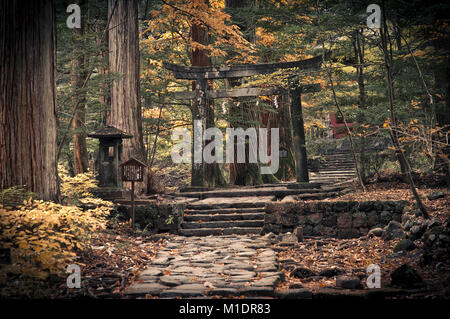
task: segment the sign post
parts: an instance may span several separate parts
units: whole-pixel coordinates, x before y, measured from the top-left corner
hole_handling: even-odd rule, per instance
[[[286,159],[288,156],[288,150],[286,148],[282,147],[280,147],[279,152],[279,156],[283,165],[282,166],[283,171],[282,176],[282,178],[283,182],[286,178],[285,174],[286,172],[286,164],[285,166]]]
[[[122,174],[121,175],[123,181],[131,182],[131,188],[132,218],[132,229],[134,233],[135,227],[135,207],[134,190],[135,192],[134,183],[143,181],[144,169],[147,165],[133,157],[128,160],[120,164]]]

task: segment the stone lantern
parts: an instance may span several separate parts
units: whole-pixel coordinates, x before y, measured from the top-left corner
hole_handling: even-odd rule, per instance
[[[133,136],[118,129],[112,126],[106,126],[88,134],[89,138],[90,137],[99,139],[98,160],[98,173],[99,187],[97,191],[96,190],[97,195],[105,199],[122,198],[123,194],[121,174],[119,167],[119,165],[122,160],[122,140],[126,138],[132,138]]]

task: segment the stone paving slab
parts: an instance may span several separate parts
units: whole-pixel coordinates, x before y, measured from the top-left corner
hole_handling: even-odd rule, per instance
[[[186,237],[173,235],[168,241],[164,248],[162,248],[148,268],[139,274],[136,282],[127,289],[126,293],[132,297],[150,295],[165,298],[189,298],[213,296],[236,296],[240,295],[257,296],[273,296],[275,286],[283,279],[282,273],[278,272],[278,254],[270,248],[270,242],[265,237],[258,235],[239,235],[196,237]]]

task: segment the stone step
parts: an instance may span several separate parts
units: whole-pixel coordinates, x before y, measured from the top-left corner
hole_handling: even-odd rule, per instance
[[[257,196],[249,197],[241,196],[235,197],[217,197],[207,198],[190,202],[186,208],[189,209],[212,209],[235,208],[249,208],[264,207],[266,203],[276,200],[276,196],[271,196],[255,197]]]
[[[205,215],[224,214],[241,214],[260,213],[264,213],[265,209],[263,206],[259,207],[237,208],[219,208],[207,209],[203,209],[204,205],[200,207],[195,208],[197,209],[185,209],[184,211],[185,215],[200,215],[207,214]]]
[[[351,157],[325,157],[325,158],[323,162],[330,162],[347,163],[354,163],[353,158]]]
[[[355,172],[355,169],[351,168],[342,169],[333,167],[323,167],[318,170],[318,172],[331,173],[339,173],[350,174]]]
[[[328,174],[324,173],[320,174],[320,173],[313,176],[316,178],[320,178],[337,179],[350,179],[355,177],[355,174]],[[300,195],[302,194],[297,194]]]
[[[353,157],[351,153],[351,152],[347,153],[342,153],[326,154],[322,156],[325,158],[343,158],[352,159]]]
[[[335,175],[353,175],[356,173],[353,171],[345,171],[327,170],[319,170],[319,171],[315,173],[318,174],[316,173],[326,175],[332,176]]]
[[[353,166],[341,166],[329,165],[325,165],[320,167],[319,166],[319,170],[329,170],[346,171],[351,171],[355,169],[355,167]]]
[[[337,170],[330,170],[326,171],[322,170],[317,171],[319,172],[315,172],[313,173],[317,173],[315,174],[320,173],[328,175],[350,175],[354,174],[354,170],[341,171]]]
[[[338,170],[342,169],[346,170],[344,169],[353,169],[356,167],[353,165],[333,165],[335,164],[329,165],[328,164],[326,165],[319,166],[319,169],[330,168],[338,169]]]
[[[321,184],[320,183],[302,182],[293,182],[289,183],[285,183],[287,184],[285,186],[289,189],[319,189],[321,188]]]
[[[296,196],[297,199],[300,200],[318,200],[323,199],[336,197],[342,195],[342,192],[327,192],[325,193],[306,194],[301,194]]]
[[[341,181],[353,180],[355,178],[354,176],[344,177],[337,178],[329,177],[318,176],[318,177],[313,178],[313,180],[323,180],[332,181],[334,182],[330,184],[332,184]],[[301,195],[296,195],[299,196],[303,196]]]
[[[205,221],[218,221],[241,220],[264,220],[264,211],[260,213],[243,213],[221,214],[184,214],[184,221],[188,222]]]
[[[234,227],[230,228],[224,228],[226,229],[218,228],[208,228],[186,229],[180,229],[179,234],[185,236],[199,236],[220,235],[232,235],[237,234],[241,235],[250,234],[260,234],[262,229],[261,227],[251,227],[241,228]]]
[[[255,189],[238,190],[230,191],[225,191],[217,190],[219,191],[201,192],[186,192],[181,195],[187,197],[199,198],[226,197],[237,197],[237,198],[245,196],[259,197],[260,196],[274,196],[278,198],[283,197],[289,195],[296,195],[306,193],[310,194],[311,193],[322,192],[322,189],[289,189],[285,187],[276,187],[278,188]],[[245,204],[248,206],[239,206],[242,207],[258,207]],[[332,173],[342,173],[339,171],[332,171]]]
[[[353,162],[353,158],[350,154],[350,156],[326,156],[324,157],[324,161],[328,161],[345,162]]]
[[[310,178],[311,180],[323,183],[324,184],[334,184],[344,182],[351,181],[355,178],[354,177],[342,178],[322,178],[315,177],[317,178]],[[300,196],[299,194],[298,196]]]
[[[183,222],[181,225],[182,229],[188,229],[211,228],[243,228],[262,227],[264,223],[264,220],[234,220],[230,221],[222,221],[200,222]]]
[[[184,210],[185,216],[188,215],[197,215],[204,214],[208,215],[221,214],[237,214],[258,213],[262,213],[265,211],[264,207],[259,207],[237,208],[232,208],[210,209],[203,209],[202,207],[195,209],[188,209]]]
[[[189,204],[186,206],[187,210],[213,210],[217,209],[234,208],[243,208],[247,209],[250,208],[261,208],[265,207],[266,203],[262,202],[258,203],[257,202],[255,203],[230,203],[232,204],[227,203],[207,204]]]
[[[178,191],[181,193],[188,192],[203,192],[219,190],[231,190],[236,188],[236,186],[214,187],[193,186],[190,186],[182,188]],[[240,190],[241,189],[247,189],[259,188],[276,187],[283,186],[290,183],[288,182],[278,182],[280,183],[266,184],[256,185],[238,186]]]
[[[326,172],[322,172],[318,171],[320,172],[314,172],[315,174],[310,176],[310,179],[314,179],[315,177],[326,178],[351,178],[355,176],[355,174],[354,173],[350,174],[335,174],[337,173],[327,174]]]

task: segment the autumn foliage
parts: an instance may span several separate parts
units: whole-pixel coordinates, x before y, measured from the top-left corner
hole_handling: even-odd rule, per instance
[[[87,173],[72,177],[62,174],[61,192],[66,202],[77,203],[95,207],[90,209],[83,209],[73,204],[61,204],[29,198],[16,207],[0,205],[0,224],[3,231],[0,235],[0,247],[10,249],[12,264],[2,268],[2,278],[5,279],[7,273],[17,274],[37,278],[44,279],[51,275],[61,275],[68,265],[74,263],[78,253],[86,249],[89,245],[89,241],[96,231],[106,228],[106,219],[112,208],[112,203],[91,197],[93,196],[88,190],[95,185],[92,174]]]

